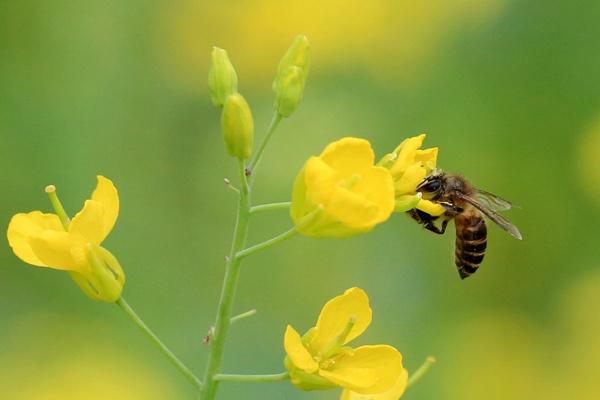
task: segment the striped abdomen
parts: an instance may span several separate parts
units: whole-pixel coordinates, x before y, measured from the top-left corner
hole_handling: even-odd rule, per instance
[[[459,275],[463,279],[476,272],[483,260],[487,243],[487,229],[482,215],[476,209],[470,208],[455,216],[456,236],[455,263],[458,269]]]

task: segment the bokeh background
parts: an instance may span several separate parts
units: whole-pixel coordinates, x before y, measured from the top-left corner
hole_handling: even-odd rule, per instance
[[[401,214],[369,234],[345,240],[295,239],[245,262],[235,308],[238,313],[255,307],[259,314],[232,327],[223,370],[234,373],[272,373],[282,371],[282,334],[288,322],[303,331],[312,326],[323,302],[354,285],[368,291],[374,311],[373,325],[357,343],[390,343],[400,349],[411,372],[430,354],[439,362],[421,382],[405,394],[405,399],[600,399],[600,255],[597,226],[600,221],[600,7],[596,0],[571,2],[479,0],[281,2],[274,0],[204,2],[195,0],[97,1],[0,1],[0,220],[7,224],[14,212],[51,209],[42,188],[55,183],[67,210],[74,215],[93,188],[98,172],[112,178],[120,190],[122,208],[117,226],[105,245],[118,256],[127,273],[125,297],[182,359],[200,375],[208,352],[201,339],[212,324],[234,217],[235,195],[223,186],[223,177],[235,178],[235,163],[225,155],[219,129],[219,111],[210,105],[206,85],[210,46],[226,47],[239,73],[240,89],[252,105],[259,138],[272,115],[271,81],[278,61],[296,33],[306,33],[312,44],[312,66],[302,106],[292,118],[283,122],[262,163],[255,192],[256,203],[289,200],[292,180],[306,158],[337,138],[351,135],[369,138],[381,156],[406,136],[428,132],[427,144],[441,147],[439,166],[468,176],[476,185],[513,200],[523,207],[508,214],[526,237],[522,243],[491,226],[487,259],[478,274],[461,282],[453,264],[453,231],[440,238],[425,231]],[[34,400],[109,399],[194,399],[193,389],[115,306],[89,301],[64,273],[26,266],[12,254],[6,243],[0,247],[0,398]],[[285,382],[270,384],[221,384],[222,399],[338,399],[338,391],[302,393]],[[254,218],[250,244],[289,228],[290,220],[283,210]]]

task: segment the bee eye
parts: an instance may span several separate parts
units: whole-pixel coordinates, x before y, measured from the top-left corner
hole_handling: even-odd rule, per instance
[[[439,181],[435,180],[428,183],[422,187],[422,191],[425,192],[436,192],[440,189],[441,185],[441,184]]]

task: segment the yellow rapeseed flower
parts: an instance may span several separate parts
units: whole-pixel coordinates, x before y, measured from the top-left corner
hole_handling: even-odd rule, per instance
[[[370,324],[372,315],[367,294],[361,288],[352,288],[327,302],[321,311],[315,327],[312,328],[302,336],[292,327],[288,325],[284,336],[284,347],[287,354],[285,365],[289,372],[292,383],[300,389],[307,390],[341,387],[360,394],[381,393],[391,389],[404,373],[401,354],[394,347],[387,345],[372,345],[355,348],[347,347],[348,343],[363,333]]]
[[[59,203],[53,186],[49,186],[46,190],[53,200],[53,204],[58,204],[57,214],[45,213],[38,211],[17,214],[12,217],[7,230],[7,237],[14,254],[25,262],[34,266],[51,268],[70,272],[71,276],[84,292],[94,299],[110,302],[114,302],[120,298],[125,278],[123,271],[116,258],[107,250],[100,245],[114,227],[119,211],[119,199],[117,190],[110,180],[98,175],[96,188],[89,199],[70,222]]]
[[[376,225],[387,220],[394,209],[394,187],[392,177],[388,169],[374,165],[374,153],[368,141],[363,139],[348,137],[329,144],[321,154],[308,159],[295,181],[292,195],[291,216],[299,232],[307,236],[318,237],[345,237],[369,231]],[[310,223],[304,223],[310,215]]]
[[[401,398],[405,391],[407,386],[408,378],[408,372],[404,368],[401,374],[392,387],[388,390],[384,392],[375,394],[362,394],[352,391],[348,389],[344,389],[341,395],[340,400],[397,400]]]
[[[389,169],[393,177],[396,202],[396,206],[395,211],[400,212],[408,211],[413,208],[417,208],[431,215],[436,216],[443,214],[445,210],[442,206],[428,200],[423,200],[420,195],[416,191],[417,186],[436,168],[438,149],[437,147],[422,150],[420,149],[426,136],[425,133],[417,136],[406,139],[391,153],[385,155],[378,164]]]

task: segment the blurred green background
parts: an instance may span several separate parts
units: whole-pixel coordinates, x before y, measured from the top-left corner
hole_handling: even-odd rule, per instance
[[[225,154],[219,128],[219,111],[210,105],[206,85],[210,46],[226,47],[238,72],[241,90],[253,108],[258,135],[262,135],[272,112],[271,81],[278,61],[296,33],[305,33],[313,45],[313,61],[303,104],[294,116],[281,125],[262,163],[255,192],[256,203],[289,200],[292,181],[305,159],[341,136],[368,137],[380,157],[407,136],[428,132],[427,146],[440,146],[440,167],[463,174],[479,186],[510,199],[523,207],[507,214],[525,235],[522,243],[491,226],[486,261],[476,276],[461,282],[453,264],[454,232],[439,238],[399,214],[370,234],[344,240],[294,239],[246,261],[234,310],[259,309],[257,316],[235,325],[229,338],[223,370],[234,373],[271,373],[282,371],[282,333],[289,322],[302,332],[312,325],[325,301],[354,285],[368,291],[374,311],[374,322],[357,344],[388,343],[400,349],[411,372],[430,354],[439,362],[419,384],[405,394],[405,399],[596,399],[600,397],[600,270],[597,225],[600,219],[600,4],[595,0],[571,2],[484,0],[281,2],[269,0],[205,2],[193,0],[107,1],[0,1],[0,219],[6,224],[15,212],[51,209],[42,188],[55,183],[67,210],[74,215],[94,187],[96,173],[110,177],[119,189],[122,203],[119,221],[105,245],[119,258],[127,273],[126,299],[192,369],[201,374],[208,351],[201,339],[212,324],[234,217],[235,196],[223,186],[223,177],[235,178],[235,163]],[[8,399],[193,399],[191,387],[115,306],[89,301],[64,273],[27,266],[16,258],[5,243],[0,249],[0,397]],[[285,382],[270,384],[221,384],[221,399],[338,399],[338,391],[303,393]],[[250,244],[288,229],[291,221],[283,210],[254,218]]]

